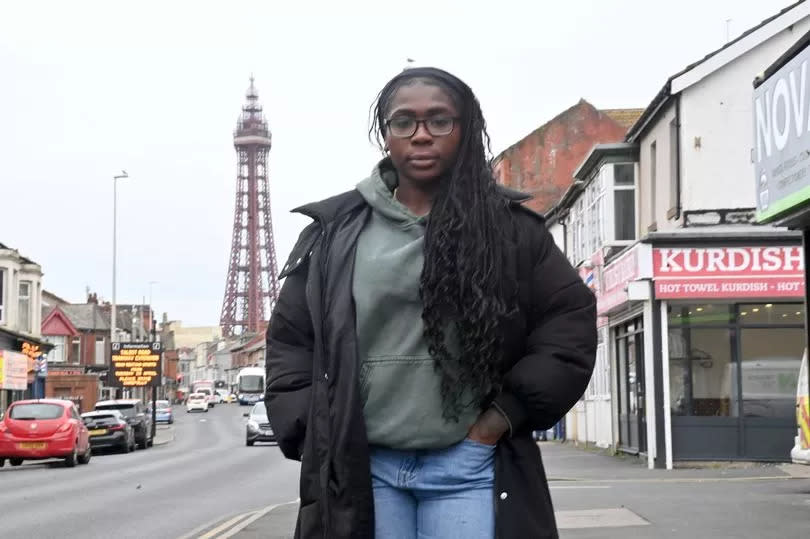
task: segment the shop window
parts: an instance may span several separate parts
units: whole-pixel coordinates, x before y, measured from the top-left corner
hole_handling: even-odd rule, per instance
[[[31,320],[32,316],[31,307],[31,281],[20,281],[18,289],[18,305],[17,326],[19,331],[30,333],[31,331]]]
[[[653,141],[650,146],[650,177],[648,198],[648,202],[650,206],[649,212],[650,228],[655,229],[656,225],[656,194],[657,172],[657,145],[655,141]]]
[[[672,414],[679,416],[737,416],[737,411],[732,401],[732,390],[736,386],[735,377],[736,367],[732,347],[733,330],[725,328],[698,328],[690,327],[674,328],[670,327],[669,336],[670,402]]]
[[[803,351],[805,346],[804,329],[798,328],[742,328],[741,333],[741,366],[742,412],[745,417],[791,418],[795,416],[796,402],[796,390]]]
[[[761,324],[774,325],[803,325],[805,320],[805,309],[803,304],[768,303],[766,304],[743,304],[739,306],[739,323],[747,325],[757,325]]]
[[[687,305],[671,305],[669,309],[669,326],[698,325],[707,325],[711,326],[720,325],[728,325],[734,322],[736,316],[734,312],[733,305],[725,304],[691,304]]]

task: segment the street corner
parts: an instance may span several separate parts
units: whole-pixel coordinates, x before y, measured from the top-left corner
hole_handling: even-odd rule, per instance
[[[175,427],[172,425],[158,425],[156,428],[156,433],[153,442],[153,446],[162,446],[170,443],[174,441],[175,437]]]

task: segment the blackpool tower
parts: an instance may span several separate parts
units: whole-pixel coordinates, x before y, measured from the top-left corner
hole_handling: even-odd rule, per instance
[[[220,323],[224,336],[259,332],[274,306],[279,294],[278,275],[271,216],[267,166],[269,152],[271,148],[271,134],[259,103],[252,75],[250,83],[234,135],[234,145],[237,155],[236,197],[231,251]]]

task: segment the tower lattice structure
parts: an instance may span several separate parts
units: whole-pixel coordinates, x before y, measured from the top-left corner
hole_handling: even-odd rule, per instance
[[[268,177],[268,157],[271,146],[271,134],[251,75],[250,84],[234,136],[234,145],[237,155],[236,198],[231,252],[220,323],[225,336],[261,331],[264,322],[274,306],[279,294],[278,270],[272,226]]]

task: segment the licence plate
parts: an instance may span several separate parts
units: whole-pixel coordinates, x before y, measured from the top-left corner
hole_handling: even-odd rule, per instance
[[[90,436],[95,436],[104,435],[108,433],[107,429],[95,429],[89,431]]]
[[[18,444],[18,449],[45,449],[47,445],[45,442],[24,442]]]

